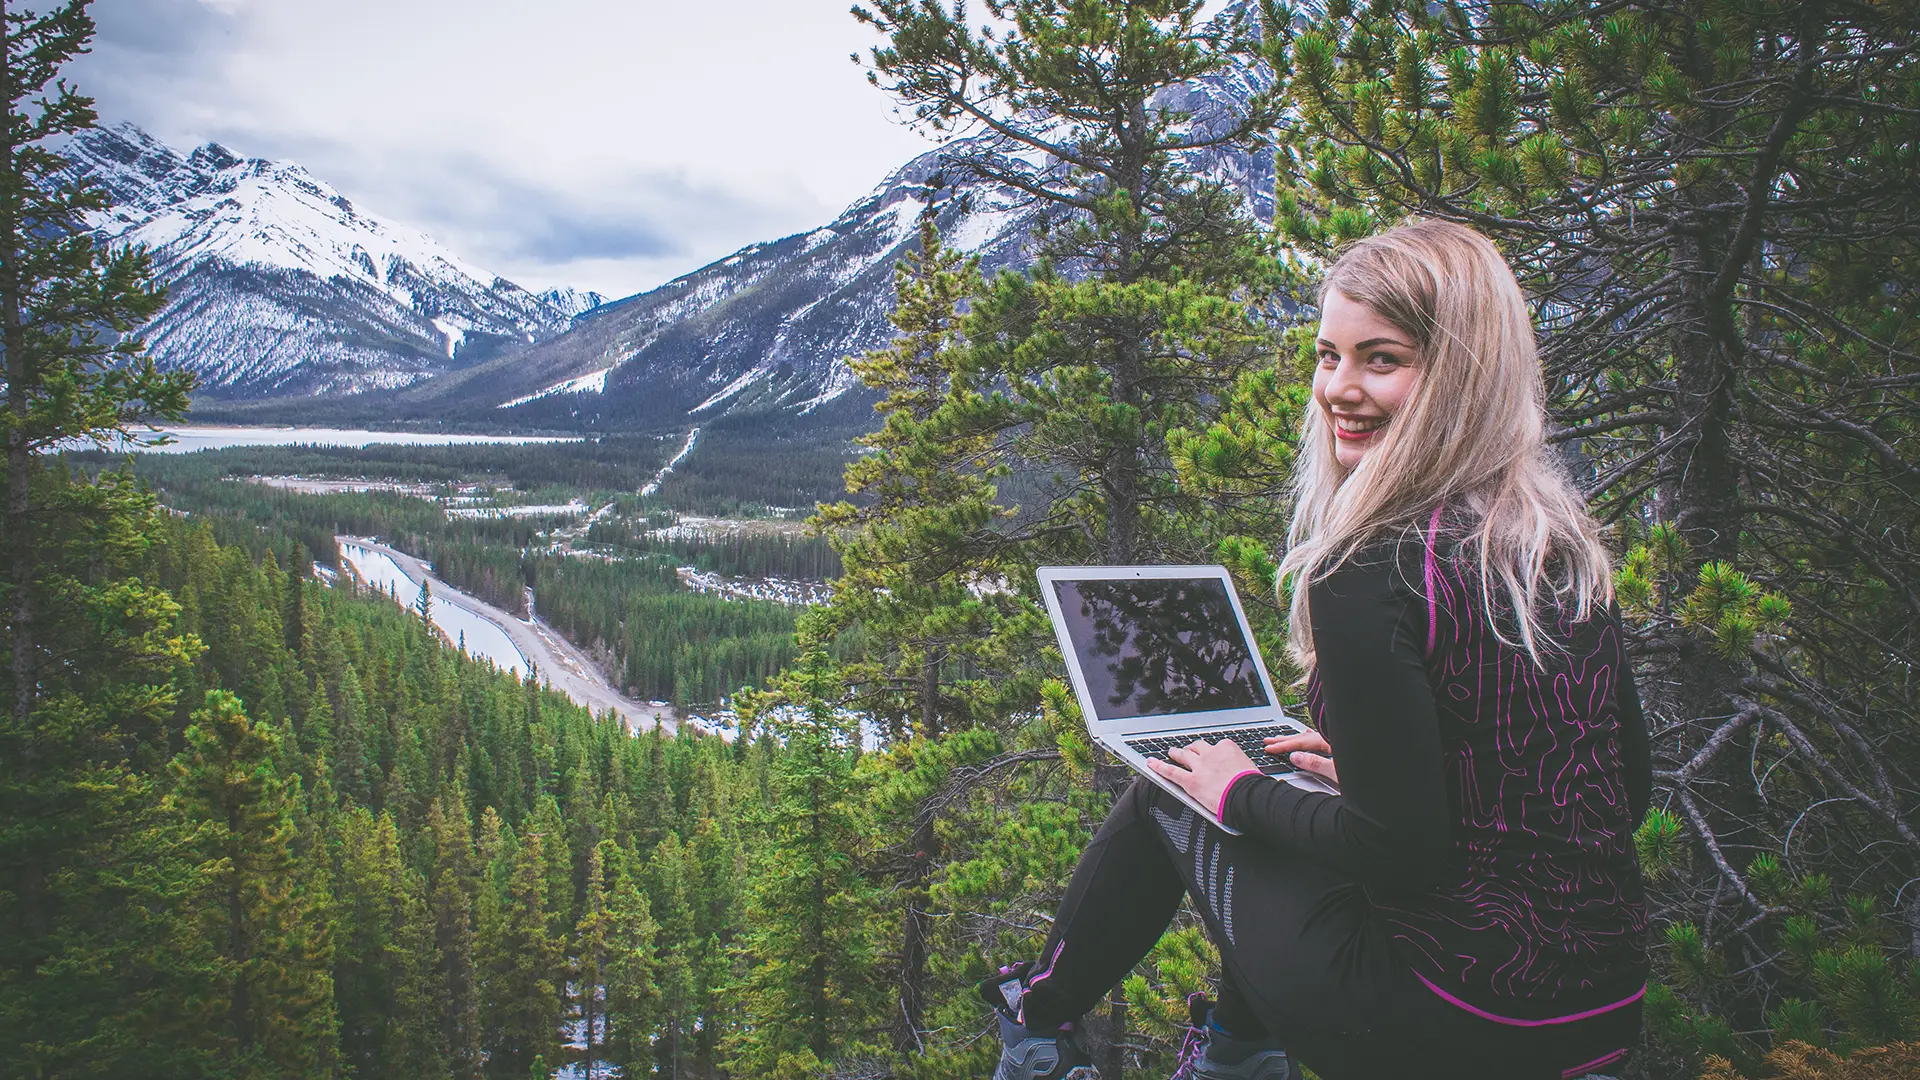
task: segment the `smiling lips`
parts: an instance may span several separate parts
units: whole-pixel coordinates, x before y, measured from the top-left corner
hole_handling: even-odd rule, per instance
[[[1335,437],[1345,441],[1362,441],[1370,438],[1388,423],[1388,417],[1364,417],[1337,415],[1333,416]]]

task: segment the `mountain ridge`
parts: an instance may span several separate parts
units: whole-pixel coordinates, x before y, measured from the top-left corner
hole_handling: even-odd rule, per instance
[[[167,307],[143,332],[162,363],[196,367],[206,381],[195,414],[240,422],[303,422],[321,408],[330,419],[363,423],[579,431],[661,431],[770,412],[834,428],[871,425],[871,400],[844,361],[890,340],[895,266],[915,242],[928,202],[945,243],[978,256],[985,272],[1026,267],[1046,208],[1015,190],[983,181],[954,161],[975,153],[1027,158],[1043,169],[1062,167],[988,133],[962,136],[915,156],[821,227],[750,245],[651,290],[616,300],[556,287],[537,293],[468,265],[419,231],[378,221],[296,164],[241,157],[215,143],[182,155],[128,124],[77,137],[74,169],[106,184],[120,205],[90,223],[103,241],[147,243],[172,294]],[[1232,118],[1270,75],[1250,66],[1167,88],[1155,104],[1201,129]],[[1191,172],[1238,192],[1246,214],[1270,221],[1274,164],[1270,152],[1214,148],[1183,153]]]
[[[164,366],[194,370],[201,378],[201,396],[217,400],[354,395],[399,388],[487,359],[506,345],[549,339],[563,332],[597,295],[554,289],[540,295],[470,264],[419,230],[375,217],[296,163],[242,156],[212,141],[183,155],[129,122],[79,132],[58,148],[69,164],[60,181],[85,180],[107,188],[114,205],[89,215],[86,225],[102,243],[143,245],[151,252],[156,280],[170,291],[165,308],[141,330],[149,351]]]
[[[835,422],[871,423],[870,400],[860,389],[844,359],[884,345],[892,337],[893,267],[914,243],[932,182],[945,194],[932,209],[944,242],[980,257],[984,272],[1026,266],[1043,208],[1021,193],[981,181],[952,164],[964,152],[1014,152],[994,137],[974,135],[931,149],[899,167],[825,226],[746,247],[646,293],[609,302],[556,338],[513,348],[490,362],[391,394],[397,418],[420,422],[448,413],[474,417],[490,412],[511,423],[543,428],[620,430],[689,426],[720,415],[773,410]],[[1272,154],[1212,149],[1186,153],[1189,168],[1240,193],[1247,212],[1264,222],[1272,219]],[[1169,89],[1156,102],[1205,126],[1230,116],[1265,82],[1265,73],[1244,69]]]

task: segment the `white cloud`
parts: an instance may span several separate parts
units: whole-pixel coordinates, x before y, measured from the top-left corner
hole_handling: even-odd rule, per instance
[[[130,119],[179,147],[217,139],[239,153],[296,159],[372,212],[422,227],[475,263],[534,287],[563,283],[621,295],[649,287],[750,243],[818,226],[928,143],[899,124],[889,101],[847,57],[879,39],[847,15],[845,0],[326,0],[98,0],[99,43],[74,72],[83,90],[98,96],[104,120]]]

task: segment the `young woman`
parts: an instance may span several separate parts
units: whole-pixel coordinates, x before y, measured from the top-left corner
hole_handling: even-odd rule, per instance
[[[1081,858],[1039,962],[1015,966],[981,988],[1003,1015],[999,1080],[1041,1080],[1092,1074],[1071,1025],[1147,954],[1189,894],[1224,958],[1220,1002],[1199,1007],[1179,1078],[1284,1080],[1305,1063],[1326,1079],[1460,1076],[1486,1080],[1563,1080],[1613,1063],[1637,1042],[1647,966],[1642,891],[1633,838],[1651,792],[1647,734],[1612,604],[1609,559],[1580,497],[1545,441],[1544,391],[1532,326],[1516,279],[1489,240],[1459,225],[1420,221],[1353,244],[1328,269],[1283,578],[1291,582],[1291,648],[1309,673],[1304,696],[1315,733],[1269,742],[1267,750],[1337,782],[1339,795],[1311,792],[1262,776],[1230,740],[1176,749],[1158,770],[1244,834],[1226,835],[1154,785],[1136,779]]]

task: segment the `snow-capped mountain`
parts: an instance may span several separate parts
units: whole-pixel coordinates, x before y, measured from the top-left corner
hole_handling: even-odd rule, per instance
[[[110,189],[116,205],[87,222],[103,241],[144,245],[152,252],[157,278],[170,289],[166,307],[142,332],[150,352],[165,365],[198,371],[203,395],[220,398],[357,393],[401,387],[491,358],[504,346],[547,339],[566,330],[574,316],[599,304],[599,296],[558,289],[539,295],[466,263],[421,231],[375,218],[297,164],[239,156],[212,142],[184,156],[129,123],[79,133],[60,149],[75,171]]]
[[[598,307],[561,338],[521,349],[473,371],[419,388],[424,396],[464,383],[463,404],[490,395],[497,416],[517,422],[565,425],[585,423],[618,427],[670,425],[750,409],[782,407],[805,412],[835,400],[857,385],[843,359],[885,342],[893,331],[886,318],[894,301],[893,266],[917,232],[925,180],[940,165],[931,154],[904,167],[826,226],[772,242],[757,244],[645,294]],[[1023,262],[1027,212],[996,191],[973,191],[970,206],[950,199],[938,214],[948,241],[980,252],[989,267]]]
[[[886,317],[894,303],[893,267],[916,238],[928,180],[938,173],[955,186],[942,195],[936,217],[945,243],[980,255],[986,271],[1025,265],[1041,208],[1017,192],[975,179],[950,165],[952,159],[986,144],[977,137],[949,144],[907,163],[824,227],[771,242],[756,244],[644,294],[606,304],[578,321],[567,334],[404,394],[422,417],[455,401],[472,410],[489,404],[501,418],[523,423],[620,428],[691,424],[729,413],[773,408],[808,414],[858,388],[844,358],[883,345],[894,333]],[[1271,219],[1272,156],[1211,150],[1189,155],[1190,167],[1241,192],[1255,217]],[[1158,100],[1162,107],[1187,113],[1198,126],[1236,115],[1263,75],[1242,72],[1173,88]]]
[[[609,299],[596,291],[584,291],[569,287],[552,287],[538,293],[537,298],[555,308],[576,317],[606,303]]]

